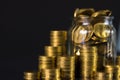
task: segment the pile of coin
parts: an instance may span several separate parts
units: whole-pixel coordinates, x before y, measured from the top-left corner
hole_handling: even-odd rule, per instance
[[[109,16],[111,16],[111,11],[109,10],[102,10],[96,11],[92,8],[87,8],[81,9],[77,8],[74,13],[74,16],[75,20],[72,29],[73,29],[71,32],[71,37],[73,53],[72,54],[68,56],[67,49],[66,45],[68,40],[67,39],[68,35],[66,30],[54,30],[50,31],[50,45],[48,45],[44,46],[44,55],[40,55],[38,59],[38,71],[36,72],[24,72],[24,79],[27,80],[77,80],[78,77],[78,80],[113,80],[114,77],[117,80],[119,80],[120,78],[120,56],[117,56],[116,62],[116,66],[114,68],[113,64],[107,65],[105,64],[108,64],[112,62],[113,58],[110,58],[114,56],[110,54],[115,51],[111,51],[111,46],[112,46],[109,41],[110,41],[111,31],[112,30],[111,25],[109,25],[106,21],[105,23],[105,19],[109,19]],[[107,55],[108,57],[109,55],[109,61],[108,59]],[[86,21],[85,22],[85,23],[82,22]],[[105,16],[107,17],[102,17]],[[75,24],[78,23],[80,24]]]
[[[44,47],[44,51],[45,55],[41,56],[39,56],[38,65],[38,80],[42,79],[43,80],[59,80],[60,78],[60,68],[59,70],[56,66],[57,62],[56,61],[58,57],[59,56],[60,56],[64,55],[66,51],[65,50],[67,49],[65,49],[67,37],[67,31],[63,30],[54,30],[50,31],[50,44],[51,45],[47,46]]]
[[[24,80],[36,80],[37,78],[37,73],[36,72],[28,71],[30,72],[26,71],[28,72],[24,72]]]

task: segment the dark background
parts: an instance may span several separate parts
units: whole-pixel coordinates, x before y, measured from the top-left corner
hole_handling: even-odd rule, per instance
[[[45,45],[49,45],[49,34],[50,30],[56,30],[54,29],[60,30],[65,29],[63,30],[68,30],[71,25],[71,24],[73,17],[73,13],[76,8],[93,8],[97,10],[106,9],[107,9],[111,10],[114,17],[113,23],[118,32],[118,27],[120,20],[120,11],[119,7],[120,7],[118,0],[78,0],[80,1],[74,0],[13,0],[5,1],[3,0],[0,4],[0,52],[0,80],[23,80],[23,72],[29,70],[37,70],[38,64],[38,55],[40,55],[44,54],[44,47]]]

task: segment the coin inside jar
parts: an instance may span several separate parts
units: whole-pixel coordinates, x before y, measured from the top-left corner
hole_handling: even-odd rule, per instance
[[[110,26],[103,23],[96,23],[94,26],[94,34],[100,38],[108,38],[110,35],[111,29],[110,31]]]
[[[87,25],[83,26],[79,26],[76,30],[75,32],[74,30],[73,41],[76,43],[82,43],[84,41],[88,41],[91,37],[93,33],[93,29],[91,25]]]

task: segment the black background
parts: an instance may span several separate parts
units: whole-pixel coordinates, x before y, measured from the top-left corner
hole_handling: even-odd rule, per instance
[[[119,10],[120,5],[116,3],[120,3],[116,0],[78,0],[80,1],[74,0],[13,0],[5,1],[3,0],[0,4],[0,52],[0,80],[23,80],[23,72],[29,70],[37,70],[38,64],[38,55],[40,55],[44,54],[44,47],[45,45],[49,45],[49,34],[50,30],[56,30],[54,29],[60,30],[65,29],[63,30],[68,30],[71,25],[74,10],[77,8],[93,8],[96,10],[107,9],[111,10],[114,17],[115,17],[113,23],[116,29],[118,30],[118,24],[120,20],[120,8]]]

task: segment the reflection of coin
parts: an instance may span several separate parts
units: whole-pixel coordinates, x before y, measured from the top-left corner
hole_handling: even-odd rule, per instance
[[[98,23],[94,25],[94,31],[95,35],[99,37],[100,38],[108,38],[110,35],[110,26],[108,25],[103,24],[105,23]]]
[[[91,37],[93,33],[92,29],[93,31],[93,29],[91,25],[86,25],[88,26],[79,26],[74,33],[73,37],[73,41],[76,43],[81,43],[89,40]]]

